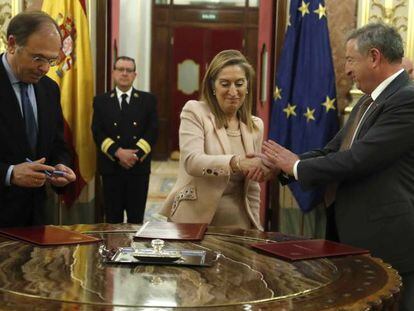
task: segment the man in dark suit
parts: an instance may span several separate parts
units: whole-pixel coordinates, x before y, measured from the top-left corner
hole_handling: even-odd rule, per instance
[[[312,151],[298,156],[272,141],[264,143],[264,161],[275,170],[280,169],[296,179],[304,190],[323,185],[327,186],[326,200],[329,205],[328,210],[327,238],[336,239],[344,243],[368,249],[374,257],[379,257],[389,263],[401,273],[404,287],[400,310],[413,310],[414,304],[414,86],[407,74],[402,68],[401,61],[404,53],[402,39],[394,28],[381,24],[369,24],[355,31],[347,38],[345,71],[365,94],[355,106],[346,124],[324,149]]]
[[[123,223],[125,209],[127,214],[127,222],[132,223],[142,223],[147,198],[151,161],[151,151],[156,141],[158,133],[158,121],[156,108],[157,104],[155,96],[149,93],[136,90],[132,85],[136,75],[136,67],[134,59],[122,55],[114,62],[113,77],[116,87],[113,91],[94,97],[94,111],[92,123],[93,136],[99,150],[98,155],[98,166],[102,177],[105,206],[106,221],[112,223]]]
[[[10,21],[7,31],[7,52],[0,56],[0,197],[0,226],[4,227],[37,225],[44,223],[44,209],[46,194],[44,184],[48,182],[55,187],[62,187],[76,179],[74,172],[67,166],[70,162],[70,157],[63,138],[63,119],[60,103],[60,95],[59,88],[53,80],[45,76],[51,66],[56,64],[61,46],[61,38],[56,24],[52,18],[43,12],[25,12],[17,15]],[[62,175],[57,175],[56,170],[63,171]]]

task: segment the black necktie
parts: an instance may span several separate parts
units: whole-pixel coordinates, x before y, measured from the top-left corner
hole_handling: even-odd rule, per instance
[[[37,126],[33,108],[28,95],[28,85],[23,82],[19,82],[21,98],[22,109],[25,122],[26,135],[32,152],[36,152],[37,138]]]
[[[122,100],[121,101],[121,110],[127,109],[126,108],[128,104],[127,100],[126,100],[128,96],[126,93],[125,93],[121,95]]]

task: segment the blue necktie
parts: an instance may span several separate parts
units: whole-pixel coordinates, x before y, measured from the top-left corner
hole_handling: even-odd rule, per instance
[[[37,127],[36,120],[34,114],[33,108],[28,95],[28,85],[23,82],[19,82],[22,108],[25,122],[26,135],[32,152],[35,153],[36,149],[37,141]]]

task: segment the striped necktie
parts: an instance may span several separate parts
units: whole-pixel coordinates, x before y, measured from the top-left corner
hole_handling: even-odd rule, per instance
[[[362,102],[359,106],[356,107],[357,111],[356,112],[353,116],[353,118],[348,121],[349,123],[348,130],[347,130],[341,143],[340,149],[341,151],[346,150],[350,148],[353,142],[353,139],[363,117],[365,113],[373,101],[372,97],[368,95]]]
[[[364,115],[370,106],[373,101],[372,97],[368,95],[365,99],[362,100],[361,104],[355,107],[356,111],[348,121],[348,127],[345,133],[339,149],[340,151],[349,150],[353,142],[353,139],[358,128],[361,124],[360,123]],[[338,184],[336,183],[332,183],[327,185],[325,192],[324,198],[325,206],[329,207],[335,200]]]
[[[28,94],[28,87],[27,83],[19,82],[21,98],[22,107],[25,124],[26,135],[32,152],[35,154],[37,142],[37,134],[38,130],[36,120],[34,113],[32,104],[30,101]]]

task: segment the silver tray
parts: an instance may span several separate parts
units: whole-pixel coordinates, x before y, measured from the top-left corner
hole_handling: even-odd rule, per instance
[[[181,255],[173,256],[162,256],[162,253],[158,256],[153,256],[153,249],[151,248],[140,249],[138,255],[136,249],[132,247],[120,247],[116,249],[109,251],[105,249],[100,249],[100,253],[104,262],[110,264],[126,264],[161,265],[193,266],[205,267],[212,266],[216,260],[220,257],[220,253],[204,250],[191,250],[185,249],[177,250],[169,249],[168,252],[177,253]],[[148,256],[144,255],[148,252]]]

